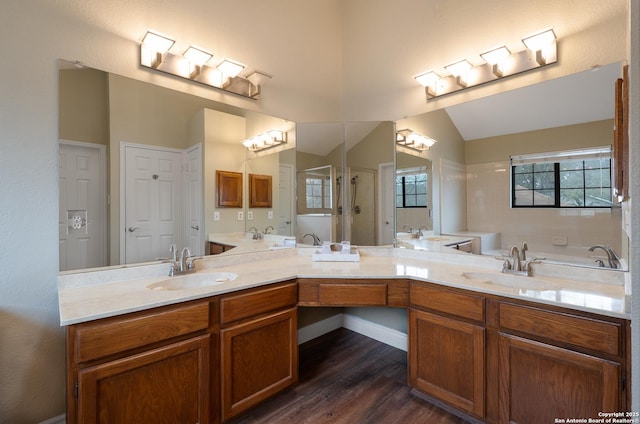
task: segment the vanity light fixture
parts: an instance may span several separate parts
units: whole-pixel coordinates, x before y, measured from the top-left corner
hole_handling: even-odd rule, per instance
[[[147,31],[141,42],[141,51],[140,62],[141,66],[157,70],[168,74],[200,83],[208,86],[253,99],[258,99],[260,94],[260,81],[256,82],[256,78],[250,79],[240,74],[246,66],[232,60],[226,59],[216,66],[206,65],[214,56],[202,48],[191,46],[186,49],[183,54],[174,54],[168,51],[176,44],[174,40],[155,31]],[[272,77],[261,71],[260,75]]]
[[[509,50],[506,46],[502,46],[491,50],[480,55],[483,60],[492,66],[492,73],[498,77],[502,77],[504,73],[504,64],[506,60],[511,54]]]
[[[200,75],[203,65],[209,61],[213,56],[212,54],[205,51],[197,47],[191,46],[183,53],[184,57],[189,60],[190,69],[189,70],[189,75],[191,79],[193,79]]]
[[[523,39],[522,42],[528,49],[536,54],[536,60],[541,66],[547,64],[548,57],[552,52],[555,56],[555,46],[556,36],[553,30],[549,29]],[[551,52],[552,45],[554,51]]]
[[[270,131],[250,138],[243,141],[242,143],[249,151],[256,152],[271,148],[285,143],[287,143],[286,132],[278,130],[270,130]]]
[[[469,71],[473,68],[472,64],[465,59],[462,60],[449,65],[445,66],[445,69],[455,77],[456,77],[456,81],[459,86],[466,88],[467,86],[468,75]]]
[[[436,82],[440,80],[441,76],[433,71],[428,71],[418,75],[414,77],[420,84],[424,86],[427,93],[432,96],[436,96]]]
[[[141,43],[149,48],[146,49],[147,57],[141,60],[146,60],[151,68],[157,68],[162,63],[164,56],[175,43],[173,39],[154,31],[147,31]]]
[[[444,67],[450,75],[441,76],[432,71],[421,73],[414,77],[425,89],[427,100],[504,78],[552,64],[557,62],[557,49],[556,36],[553,30],[549,29],[523,39],[526,49],[513,53],[505,46],[498,47],[480,55],[485,63],[474,66],[467,60],[458,61]]]
[[[421,152],[427,150],[436,143],[436,140],[422,135],[409,129],[404,129],[396,132],[396,144]]]

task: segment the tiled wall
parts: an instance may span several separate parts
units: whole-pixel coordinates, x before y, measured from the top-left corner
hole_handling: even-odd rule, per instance
[[[501,232],[502,248],[527,242],[530,250],[561,255],[580,256],[588,255],[587,248],[595,244],[611,245],[620,255],[621,249],[621,208],[583,209],[556,209],[510,208],[509,161],[478,164],[468,164],[466,168],[467,172],[467,226],[469,231]],[[567,237],[567,246],[557,246],[552,243],[554,237]]]

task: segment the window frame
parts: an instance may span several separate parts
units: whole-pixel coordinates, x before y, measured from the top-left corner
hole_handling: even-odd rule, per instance
[[[402,201],[402,206],[398,206],[398,193],[396,189],[395,205],[396,209],[416,209],[420,208],[427,209],[429,208],[428,196],[429,190],[428,186],[429,182],[429,175],[426,170],[422,170],[418,172],[407,172],[400,175],[396,175],[396,179],[395,184],[396,188],[398,187],[398,178],[402,178],[402,191],[401,195]],[[425,205],[407,206],[406,177],[411,176],[416,176],[419,175],[425,175],[425,190],[424,194],[425,198]],[[417,201],[418,192],[411,196],[415,196]],[[418,185],[414,183],[414,187]]]
[[[611,146],[556,152],[540,153],[528,155],[511,156],[510,177],[510,198],[511,208],[546,208],[569,209],[605,209],[614,207],[613,186],[613,178]],[[553,163],[553,196],[554,200],[553,204],[516,204],[516,193],[523,190],[516,190],[516,175],[529,173],[515,173],[516,166],[527,165],[534,165],[531,174],[535,182],[535,165],[543,163]],[[609,205],[586,205],[587,195],[587,189],[591,188],[586,186],[586,171],[591,169],[609,169],[609,185],[599,187],[609,189]],[[583,206],[576,206],[562,205],[561,191],[571,189],[562,187],[561,172],[582,172],[582,187],[577,187],[573,189],[582,189]],[[562,171],[559,163],[567,161],[582,161],[582,168],[572,171]],[[591,159],[608,159],[608,167],[592,168],[587,168],[584,162]],[[534,197],[537,190],[551,190],[551,188],[536,189],[535,185],[531,190]],[[541,173],[550,171],[538,171]]]

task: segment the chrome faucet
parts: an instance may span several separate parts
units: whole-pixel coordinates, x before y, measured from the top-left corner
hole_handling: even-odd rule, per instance
[[[170,251],[172,258],[169,262],[170,262],[170,266],[169,275],[170,277],[175,275],[192,271],[195,269],[195,263],[193,258],[191,254],[190,248],[185,246],[182,250],[178,259],[177,254],[177,249],[175,244],[171,244]]]
[[[250,227],[248,230],[248,232],[252,232],[253,234],[252,239],[254,240],[258,240],[262,239],[262,233],[260,233],[256,227]]]
[[[530,276],[532,271],[531,264],[538,263],[546,258],[539,258],[535,257],[529,260],[523,259],[526,258],[523,252],[518,250],[517,246],[511,246],[509,255],[495,258],[504,261],[502,272],[512,274]],[[525,251],[527,248],[526,243],[522,243]]]
[[[607,257],[609,268],[616,269],[620,268],[620,261],[614,250],[610,246],[598,245],[593,245],[588,250],[593,253],[597,248],[604,250],[607,255]],[[603,264],[602,263],[601,259],[599,263]],[[598,260],[595,261],[598,262]]]
[[[522,261],[526,261],[526,251],[528,250],[528,246],[526,241],[524,241],[523,243],[522,241],[522,246],[520,250],[520,260]]]
[[[421,226],[420,226],[417,233],[418,237],[423,237],[424,233],[423,235],[422,229],[424,228],[427,232],[428,230],[428,226],[423,226],[425,225]]]
[[[273,226],[270,225],[265,228],[264,232],[265,236],[266,234],[270,234],[270,231],[275,230]]]
[[[314,233],[308,233],[303,236],[303,239],[308,236],[311,236],[313,239],[313,246],[319,246],[322,244],[320,238]]]
[[[403,225],[403,231],[407,231],[410,235],[411,234],[413,229],[412,228],[411,226],[407,225]],[[408,232],[407,230],[408,228]]]

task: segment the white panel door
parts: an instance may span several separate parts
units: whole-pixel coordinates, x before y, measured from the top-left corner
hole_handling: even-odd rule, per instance
[[[132,263],[149,261],[168,256],[171,243],[182,246],[183,231],[181,204],[181,152],[156,148],[124,146],[124,224],[123,230],[125,241],[125,263]]]
[[[191,148],[186,152],[187,170],[185,181],[186,186],[184,191],[186,196],[185,201],[186,231],[186,244],[190,249],[193,256],[200,256],[204,255],[204,243],[203,206],[203,193],[202,150],[200,144]]]
[[[59,231],[60,271],[102,266],[107,265],[105,240],[106,234],[105,215],[106,217],[105,170],[104,147],[87,143],[80,143],[59,141]]]
[[[279,168],[279,208],[278,226],[277,230],[279,235],[292,236],[295,234],[293,226],[293,201],[294,197],[293,192],[293,186],[294,170],[292,165],[288,164],[281,164]]]

